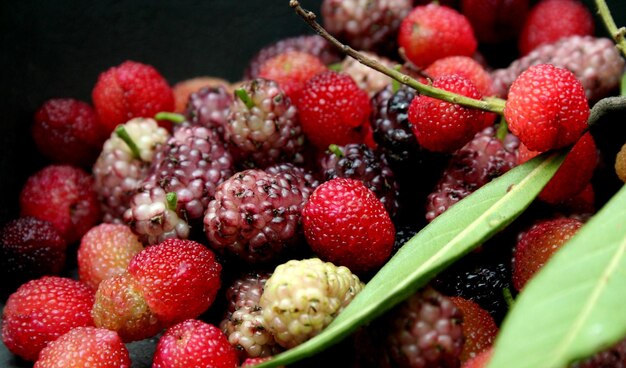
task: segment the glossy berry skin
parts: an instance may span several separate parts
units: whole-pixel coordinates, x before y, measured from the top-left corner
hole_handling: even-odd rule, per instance
[[[463,363],[479,354],[490,347],[494,342],[499,329],[498,328],[492,316],[487,311],[483,309],[476,303],[470,300],[459,297],[449,297],[452,301],[461,312],[463,316],[462,328],[465,339],[460,358],[461,362]]]
[[[409,108],[409,121],[411,122],[413,131],[420,145],[427,150],[438,152],[451,152],[460,148],[472,139],[476,133],[486,127],[485,113],[479,110],[468,108],[423,95],[420,95],[413,99]],[[442,89],[476,99],[481,99],[482,95],[472,82],[459,75],[445,75],[433,80],[433,87]]]
[[[152,66],[133,61],[126,61],[121,64],[111,68],[100,74],[92,92],[92,100],[98,116],[107,133],[112,132],[118,124],[122,124],[134,117],[153,117],[157,112],[174,110],[174,97],[171,89],[164,77]]]
[[[93,320],[90,312],[94,301],[94,291],[86,285],[71,279],[53,276],[46,276],[30,281],[23,285],[9,297],[4,308],[2,318],[2,341],[11,352],[29,361],[36,361],[39,353],[47,344],[75,327],[88,326],[93,326]]]
[[[460,368],[486,368],[493,354],[493,348],[491,347],[483,351],[479,354],[471,359],[465,362]]]
[[[224,125],[227,123],[230,106],[233,101],[232,93],[228,91],[226,87],[220,86],[202,88],[193,92],[189,95],[184,112],[186,119],[181,125],[187,124],[203,126],[218,132],[219,136],[223,138]],[[177,129],[178,125],[174,128]]]
[[[436,60],[448,56],[459,55],[472,56],[477,49],[477,42],[470,24],[466,17],[450,7],[433,4],[422,6],[417,6],[402,20],[398,35],[398,42],[406,57],[418,67],[425,68]]]
[[[297,97],[307,81],[315,75],[327,70],[326,65],[317,57],[307,52],[306,51],[287,51],[271,58],[262,65],[259,72],[259,77],[277,82],[281,89],[294,101]]]
[[[303,131],[308,139],[319,149],[325,149],[331,144],[344,145],[350,143],[362,143],[364,139],[365,124],[369,124],[368,120],[371,109],[369,98],[366,92],[359,88],[351,77],[345,74],[329,71],[317,75],[309,80],[296,102]]]
[[[520,235],[514,250],[513,269],[513,285],[520,292],[530,279],[540,270],[556,251],[562,247],[583,225],[581,221],[571,218],[558,218],[560,219],[544,220],[534,225],[528,230]]]
[[[505,107],[504,114],[510,129],[528,149],[541,152],[575,143],[582,134],[587,125],[587,120],[589,116],[589,108],[584,88],[572,72],[549,64],[540,64],[529,68],[519,76],[511,86]]]
[[[215,90],[216,89],[230,89],[230,83],[224,79],[208,76],[203,76],[184,80],[179,82],[172,86],[172,91],[174,96],[175,104],[174,112],[184,114],[188,104],[191,95],[198,92],[203,89]]]
[[[85,102],[69,98],[60,98],[46,101],[35,113],[32,129],[33,138],[38,149],[46,156],[56,162],[77,165],[83,167],[89,167],[98,155],[105,136],[99,121],[93,108]]]
[[[48,221],[54,225],[68,243],[72,243],[80,239],[82,235],[98,222],[100,218],[100,205],[95,191],[93,187],[93,178],[83,170],[69,165],[52,165],[44,168],[28,178],[20,194],[20,208],[21,216],[32,216]]]
[[[472,26],[478,41],[493,44],[516,39],[520,32],[529,9],[529,0],[461,0],[461,11],[468,19]]]
[[[80,280],[91,287],[96,290],[101,281],[112,277],[123,274],[126,270],[132,258],[142,250],[143,246],[137,237],[128,226],[119,224],[100,224],[87,232],[82,239],[77,253],[78,263],[78,269]]]
[[[46,275],[59,274],[65,265],[67,244],[53,225],[49,222],[32,217],[23,217],[12,221],[4,225],[0,231],[0,274],[6,285],[7,282],[15,287],[26,281]]]
[[[92,327],[77,327],[48,344],[41,352],[33,368],[56,368],[60,367],[71,368],[81,368],[85,367],[100,368],[130,368],[131,362],[128,350],[119,337],[115,332],[104,329]]]
[[[303,208],[303,226],[306,239],[313,251],[323,259],[339,265],[345,266],[355,273],[377,270],[388,259],[391,253],[395,237],[395,229],[388,214],[383,205],[369,189],[359,180],[344,178],[336,178],[321,184],[313,193]]]
[[[190,318],[195,318],[208,309],[215,299],[218,290],[221,284],[220,275],[222,266],[216,261],[214,253],[201,244],[188,240],[168,239],[157,245],[147,248],[133,258],[128,267],[129,274],[136,280],[140,290],[151,310],[157,315],[159,319],[170,325]]]
[[[581,1],[575,0],[542,0],[532,8],[525,21],[519,39],[519,49],[522,55],[528,54],[539,45],[553,43],[564,37],[576,35],[585,36],[590,36],[594,34],[594,22],[592,14]]]
[[[428,76],[434,79],[447,74],[458,74],[467,79],[470,80],[483,96],[488,96],[492,95],[492,86],[493,82],[489,73],[475,60],[467,56],[450,56],[437,60],[428,66],[424,71]]]
[[[189,319],[169,328],[159,340],[153,359],[153,368],[176,368],[199,367],[224,368],[236,368],[239,363],[235,349],[229,343],[226,337],[219,328],[198,320]]]
[[[539,194],[539,199],[550,204],[557,204],[571,198],[583,190],[588,184],[598,163],[598,157],[595,142],[590,133],[586,133],[572,148],[570,152],[555,174],[552,178]],[[524,163],[539,154],[539,152],[531,151],[522,144],[519,149],[518,164]]]

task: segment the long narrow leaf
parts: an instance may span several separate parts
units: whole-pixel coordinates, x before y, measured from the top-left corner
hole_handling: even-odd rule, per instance
[[[563,246],[527,285],[516,301],[515,306],[507,317],[496,343],[494,356],[489,367],[504,367],[508,368],[523,367],[563,367],[577,359],[584,358],[617,342],[626,335],[626,314],[623,309],[626,304],[626,187],[624,187],[567,243]]]
[[[258,367],[274,367],[293,362],[312,355],[341,340],[360,326],[370,321],[414,293],[438,272],[472,250],[511,222],[524,211],[556,171],[566,155],[562,153],[549,156],[543,155],[515,168],[499,178],[486,185],[450,208],[408,241],[400,250],[377,274],[338,317],[321,334],[306,342],[273,358]]]

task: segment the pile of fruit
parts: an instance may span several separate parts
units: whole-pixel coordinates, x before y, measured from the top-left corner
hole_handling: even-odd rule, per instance
[[[595,200],[596,194],[607,190],[602,180],[626,180],[626,149],[619,153],[589,127],[591,106],[618,92],[626,63],[612,39],[596,38],[592,11],[576,0],[500,1],[323,0],[321,7],[324,28],[340,41],[360,51],[358,55],[388,71],[387,76],[344,55],[326,38],[312,34],[281,40],[260,50],[250,62],[241,81],[230,83],[216,77],[197,77],[171,85],[152,65],[128,60],[99,74],[89,103],[70,98],[48,99],[34,114],[31,138],[51,163],[27,179],[19,196],[20,216],[0,228],[0,274],[10,285],[2,315],[2,342],[13,354],[40,367],[131,367],[127,343],[154,338],[152,367],[246,367],[272,363],[272,358],[321,334],[367,288],[393,287],[372,279],[392,257],[407,257],[402,247],[422,229],[445,220],[438,217],[477,190],[545,152],[572,148],[560,167],[520,218],[443,270],[429,271],[428,280],[403,300],[385,300],[386,310],[368,316],[336,347],[294,365],[315,366],[340,359],[341,365],[360,367],[486,367],[499,330],[517,296],[548,261],[605,204]],[[623,367],[626,363],[625,340],[601,352],[569,362],[572,367]],[[492,55],[477,52],[516,42],[520,51],[507,67],[491,68]],[[388,76],[400,72],[405,85]],[[621,146],[626,137],[612,136]]]

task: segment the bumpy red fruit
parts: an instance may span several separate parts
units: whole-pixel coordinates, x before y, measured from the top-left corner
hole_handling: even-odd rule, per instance
[[[344,178],[336,178],[322,184],[315,190],[302,210],[304,232],[308,243],[316,254],[322,258],[336,264],[345,266],[354,272],[365,272],[374,270],[381,266],[389,258],[394,243],[395,229],[387,211],[372,191],[367,188],[360,180]]]
[[[527,54],[540,45],[555,42],[562,38],[575,35],[586,36],[591,36],[594,32],[594,21],[591,12],[579,0],[543,0],[537,4],[532,8],[525,21],[519,39],[519,48],[522,55]]]
[[[224,79],[208,76],[202,76],[181,81],[177,83],[172,87],[175,103],[175,108],[174,112],[183,114],[187,107],[191,95],[203,89],[230,89],[230,83]]]
[[[493,353],[493,347],[489,347],[491,348],[485,350],[473,358],[467,361],[463,364],[461,368],[486,368],[490,360]]]
[[[476,303],[470,300],[459,297],[449,297],[452,301],[461,312],[463,316],[463,321],[462,326],[465,339],[460,357],[461,363],[463,363],[479,354],[490,347],[494,342],[498,332],[498,328],[492,316],[486,310],[482,308]]]
[[[458,149],[471,140],[474,135],[486,127],[485,113],[479,110],[468,108],[423,95],[419,95],[412,100],[409,110],[409,119],[419,144],[426,149],[438,152],[451,152]],[[442,89],[476,99],[481,99],[483,94],[467,79],[459,75],[445,75],[433,80],[433,86]]]
[[[33,280],[23,285],[9,297],[3,311],[2,320],[2,339],[7,348],[13,353],[27,360],[35,361],[41,351],[47,344],[75,327],[88,326],[93,326],[93,320],[90,313],[94,300],[94,291],[86,285],[70,279],[53,276],[45,276],[39,279]]]
[[[91,165],[97,156],[105,137],[95,112],[91,106],[84,102],[69,98],[67,99],[52,99],[45,102],[35,114],[32,130],[33,138],[39,150],[46,156],[57,162],[77,165],[85,167]]]
[[[53,275],[61,272],[65,264],[67,244],[53,225],[49,222],[32,217],[23,217],[6,223],[0,231],[0,275],[2,275],[3,282],[8,283],[16,287],[22,283],[46,275]]]
[[[570,152],[553,177],[539,194],[539,198],[548,203],[555,204],[560,203],[572,197],[583,190],[591,180],[594,171],[598,163],[598,157],[595,142],[590,134],[586,133],[572,148]],[[540,153],[536,151],[531,151],[522,144],[519,149],[518,163],[522,164]]]
[[[470,24],[466,17],[455,10],[446,6],[431,4],[414,8],[402,22],[398,35],[398,42],[406,57],[413,63],[419,67],[426,67],[436,60],[444,57],[457,55],[472,56],[477,49],[477,42]]]
[[[77,327],[53,341],[45,348],[41,352],[39,358],[33,368],[56,368],[60,367],[69,368],[81,368],[85,367],[100,368],[130,368],[131,362],[128,350],[116,333],[110,330],[92,327]]]
[[[517,38],[521,29],[529,8],[529,0],[461,0],[461,11],[467,17],[473,28],[477,39],[482,42],[489,43],[498,43]]]
[[[174,98],[171,88],[161,74],[152,66],[132,61],[127,61],[117,66],[111,68],[100,74],[92,92],[92,99],[95,109],[102,124],[109,134],[118,124],[122,124],[134,117],[152,117],[157,113],[163,111],[174,111]]]
[[[443,58],[437,60],[428,66],[424,71],[428,76],[434,79],[449,74],[457,74],[471,81],[484,97],[492,95],[492,86],[493,82],[489,73],[475,60],[470,57],[464,56],[451,56]]]
[[[190,94],[184,112],[186,119],[181,125],[187,124],[203,126],[218,132],[219,136],[223,138],[224,126],[227,122],[230,106],[233,100],[232,94],[223,86],[211,87],[202,88]],[[175,129],[179,126],[178,124]]]
[[[97,289],[100,282],[111,277],[123,274],[126,270],[131,259],[143,249],[143,246],[137,237],[128,226],[119,224],[100,224],[87,232],[83,237],[77,253],[78,265],[78,269],[80,280],[94,289]]]
[[[291,50],[275,56],[266,61],[261,67],[259,73],[259,77],[277,82],[280,87],[292,100],[296,99],[301,89],[304,88],[306,82],[315,75],[327,70],[326,65],[317,57],[307,52]]]
[[[583,223],[577,219],[569,218],[558,218],[560,219],[544,220],[534,225],[528,230],[519,236],[514,252],[512,280],[515,288],[520,291],[533,276],[536,272],[540,270],[555,252],[559,249],[582,227]]]
[[[20,208],[22,216],[33,216],[48,221],[54,225],[69,244],[81,239],[82,235],[98,222],[100,218],[100,210],[97,195],[93,187],[93,178],[81,169],[66,165],[50,165],[29,177],[20,194]]]
[[[226,337],[221,330],[214,326],[198,320],[189,319],[168,329],[159,340],[153,359],[153,368],[176,368],[199,367],[226,368],[236,368],[239,364],[235,349],[229,343]]]
[[[221,265],[216,261],[215,256],[211,251],[201,244],[187,240],[169,239],[157,245],[147,248],[133,258],[128,268],[128,272],[136,281],[150,309],[163,321],[168,324],[176,323],[189,318],[195,318],[208,309],[215,299],[218,290],[221,284]]]
[[[371,110],[370,102],[367,93],[359,88],[350,76],[332,71],[328,71],[317,75],[308,81],[296,103],[300,116],[302,128],[307,138],[319,149],[325,149],[331,144],[344,145],[350,143],[360,143],[364,142],[365,129]]]
[[[504,110],[504,114],[510,129],[528,149],[541,152],[575,143],[582,134],[587,125],[587,121],[590,112],[584,89],[573,73],[549,64],[540,64],[529,68],[519,76],[511,86]]]

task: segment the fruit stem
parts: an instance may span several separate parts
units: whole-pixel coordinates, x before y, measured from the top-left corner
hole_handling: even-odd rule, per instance
[[[502,115],[504,108],[505,101],[501,99],[492,97],[479,100],[447,91],[424,84],[396,70],[387,67],[374,60],[369,58],[350,47],[340,42],[326,31],[320,24],[315,21],[316,17],[315,13],[302,8],[297,0],[290,0],[290,5],[298,15],[302,17],[308,25],[320,35],[326,39],[343,52],[352,57],[361,63],[417,90],[420,94],[468,107],[496,113]]]
[[[344,155],[339,146],[335,144],[330,144],[328,148],[328,150],[336,156],[340,158],[344,157]]]
[[[598,9],[598,13],[603,21],[608,31],[614,40],[617,48],[621,51],[624,56],[626,56],[626,28],[624,27],[618,28],[606,3],[604,0],[595,0],[596,5]]]
[[[509,309],[511,309],[515,303],[515,301],[512,295],[511,290],[507,287],[502,290],[503,296],[507,305]]]
[[[115,134],[123,141],[124,141],[130,150],[132,154],[132,156],[136,159],[141,159],[140,152],[139,148],[138,147],[134,141],[130,136],[124,126],[124,125],[121,124],[117,126],[115,130]]]
[[[252,109],[255,105],[254,101],[251,99],[247,92],[244,88],[239,88],[235,90],[235,94],[245,105],[248,109]]]
[[[166,200],[168,209],[173,210],[171,211],[176,211],[177,205],[177,196],[175,192],[168,192],[166,195]]]
[[[336,63],[335,63],[328,66],[328,69],[333,71],[340,72],[342,71],[342,63],[340,62]]]
[[[624,73],[623,77],[622,75],[620,90],[620,95],[625,96],[626,96],[626,73]]]
[[[158,113],[154,116],[154,119],[159,120],[164,120],[177,124],[183,123],[185,120],[185,116],[181,114],[171,112],[167,112],[163,111]]]
[[[498,128],[496,132],[496,138],[501,141],[503,142],[509,132],[508,129],[508,124],[504,116],[502,116],[499,122],[499,124]]]
[[[591,128],[600,121],[603,117],[609,113],[614,112],[626,112],[626,96],[614,96],[612,97],[608,97],[600,100],[592,107],[588,121],[588,126]]]
[[[401,85],[399,81],[395,79],[392,79],[392,92],[395,93],[400,89]],[[402,67],[402,65],[396,65],[394,68],[394,70],[399,71]]]

